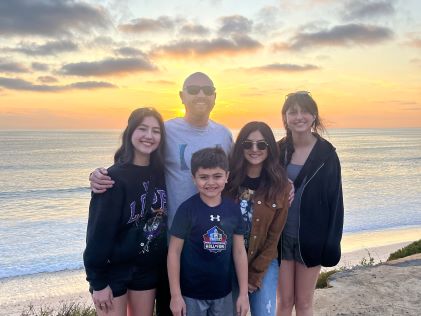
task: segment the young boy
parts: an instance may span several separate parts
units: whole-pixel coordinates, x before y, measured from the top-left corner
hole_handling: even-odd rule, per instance
[[[244,225],[239,206],[229,199],[221,196],[223,190],[228,178],[228,160],[224,151],[220,147],[202,149],[193,154],[191,161],[191,170],[194,182],[199,192],[191,197],[181,204],[176,213],[170,232],[171,236],[168,254],[168,272],[170,284],[171,300],[170,308],[174,316],[222,316],[231,315],[233,310],[231,292],[233,259],[239,285],[240,294],[236,303],[237,315],[245,316],[249,308],[248,295],[247,260],[244,244]]]

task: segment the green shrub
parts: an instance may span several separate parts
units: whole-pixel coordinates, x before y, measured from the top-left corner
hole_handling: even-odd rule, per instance
[[[363,257],[360,261],[359,266],[366,267],[374,266],[375,264],[375,260],[371,255],[371,254],[367,248],[366,250],[368,255],[368,259],[365,257]]]
[[[327,280],[329,277],[330,276],[339,271],[336,269],[332,270],[331,270],[323,272],[320,273],[316,284],[316,289],[326,288],[328,287]]]
[[[402,248],[391,254],[387,260],[388,261],[394,260],[408,256],[419,253],[421,253],[421,240],[418,240]]]
[[[95,308],[85,306],[81,304],[77,303],[71,303],[69,304],[64,304],[59,307],[57,311],[50,307],[42,307],[35,309],[31,304],[26,311],[21,312],[21,316],[96,316]]]

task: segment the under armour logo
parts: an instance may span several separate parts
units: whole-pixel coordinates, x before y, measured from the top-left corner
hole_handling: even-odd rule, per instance
[[[215,215],[217,216],[211,215],[210,216],[210,220],[213,221],[215,220],[219,222],[220,220],[220,215]]]

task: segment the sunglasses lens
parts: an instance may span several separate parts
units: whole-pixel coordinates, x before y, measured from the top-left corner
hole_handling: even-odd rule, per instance
[[[260,150],[265,150],[267,147],[268,146],[266,142],[262,141],[258,142],[257,143],[257,149]]]
[[[215,88],[211,86],[205,86],[201,87],[201,88],[203,92],[206,96],[210,96],[214,94],[215,90]]]
[[[200,86],[188,86],[187,85],[186,90],[189,93],[187,94],[193,95],[197,95],[199,92],[201,88]]]
[[[191,85],[193,86],[188,86],[186,87],[186,91],[191,95],[195,95],[199,94],[200,90],[202,90],[205,96],[211,96],[213,95],[215,91],[215,87],[211,86],[203,86]]]
[[[251,141],[245,141],[242,143],[243,149],[246,149],[247,150],[252,148],[253,144]]]

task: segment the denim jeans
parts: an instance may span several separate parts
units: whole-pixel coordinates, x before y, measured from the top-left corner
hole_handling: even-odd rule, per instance
[[[254,292],[249,295],[250,311],[252,316],[275,316],[276,312],[276,292],[278,283],[279,267],[278,260],[274,259],[269,265],[267,270],[263,278],[261,288]],[[235,277],[233,284],[233,290],[234,310],[238,294],[238,282]],[[236,315],[235,310],[233,315]]]

